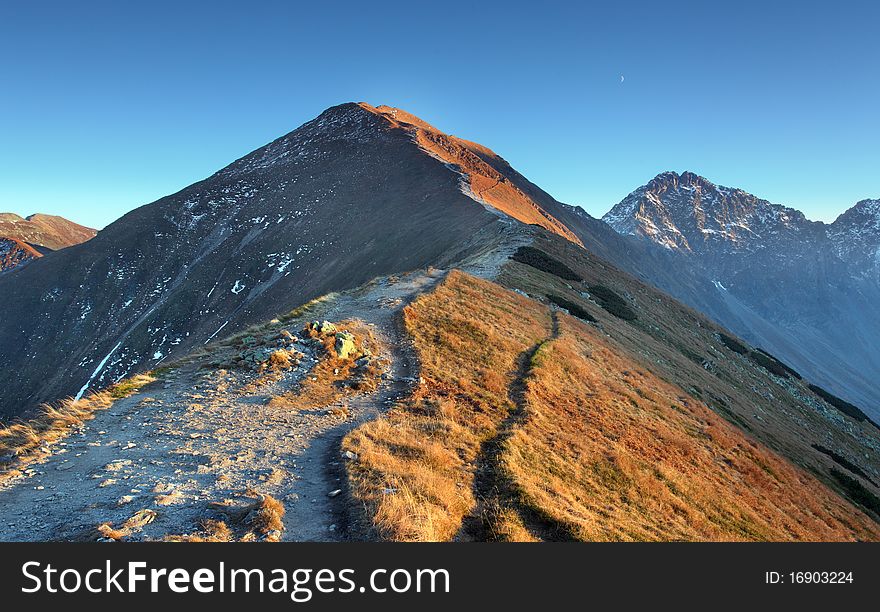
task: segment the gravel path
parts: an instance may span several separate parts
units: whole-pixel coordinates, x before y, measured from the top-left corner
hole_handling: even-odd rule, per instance
[[[212,517],[211,502],[235,501],[248,488],[277,497],[286,507],[284,540],[345,540],[346,532],[336,519],[342,498],[330,494],[341,486],[339,440],[349,430],[387,408],[394,400],[408,394],[419,373],[414,354],[403,332],[400,314],[404,305],[436,284],[443,275],[442,270],[380,280],[326,303],[308,317],[335,320],[357,317],[374,326],[374,332],[391,350],[389,375],[376,392],[345,400],[349,413],[343,416],[336,405],[294,412],[268,406],[266,400],[293,387],[308,370],[304,367],[285,373],[280,380],[262,385],[254,384],[255,372],[202,368],[211,356],[185,365],[126,399],[120,400],[54,446],[52,454],[0,489],[0,541],[79,540],[93,538],[97,524],[108,522],[117,527],[133,516],[150,516],[152,520],[131,530],[126,539],[144,540],[197,531],[201,520]]]

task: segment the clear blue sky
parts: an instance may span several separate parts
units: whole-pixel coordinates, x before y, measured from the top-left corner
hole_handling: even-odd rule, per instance
[[[875,2],[827,2],[822,9],[803,2],[644,2],[611,3],[589,8],[584,3],[396,2],[206,2],[199,8],[179,2],[3,2],[0,6],[0,211],[57,213],[99,228],[133,208],[180,189],[343,101],[361,101],[403,107],[449,132],[490,146],[557,198],[600,215],[635,188],[663,170],[692,170],[724,185],[741,187],[767,199],[802,209],[810,218],[830,220],[861,198],[880,197],[880,10]]]

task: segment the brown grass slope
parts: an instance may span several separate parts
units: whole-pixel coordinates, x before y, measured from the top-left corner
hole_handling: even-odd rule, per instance
[[[682,398],[681,390],[658,379],[618,351],[596,329],[569,316],[561,316],[560,337],[545,346],[527,381],[527,416],[505,445],[502,464],[520,503],[560,526],[560,530],[582,540],[822,540],[876,539],[880,533],[879,526],[812,477],[753,440],[692,398]]]
[[[35,214],[25,218],[12,213],[0,213],[0,235],[55,250],[75,245],[89,240],[97,234],[96,230],[75,223],[59,216],[40,214]]]
[[[0,272],[11,269],[28,260],[40,258],[44,255],[27,243],[16,239],[0,236]]]
[[[550,307],[454,270],[438,289],[414,302],[406,311],[405,322],[421,361],[423,383],[414,395],[382,417],[355,430],[343,442],[344,449],[355,454],[347,466],[351,491],[379,538],[399,540],[508,539],[671,540],[826,540],[879,539],[878,525],[822,483],[717,416],[705,404],[653,374],[602,331],[562,315],[556,338]],[[604,325],[631,325],[587,303]]]
[[[659,378],[680,389],[682,398],[700,401],[717,414],[791,462],[803,468],[863,508],[872,510],[880,496],[876,483],[880,474],[880,437],[876,428],[843,413],[809,389],[810,381],[773,373],[751,357],[755,353],[742,354],[730,348],[723,340],[729,333],[695,311],[681,304],[660,291],[644,284],[590,253],[554,236],[537,235],[533,246],[562,263],[583,280],[562,279],[558,276],[515,261],[510,261],[498,279],[500,283],[542,299],[546,295],[560,296],[583,308],[598,320],[598,325],[616,352],[629,357]],[[625,320],[608,312],[591,288],[602,286],[621,297],[637,319]],[[848,470],[847,465],[855,465],[866,477],[846,471],[866,488],[841,482],[833,470]],[[816,446],[834,451],[831,456],[818,450]]]
[[[459,272],[454,272],[433,292],[420,298],[405,309],[405,324],[420,358],[422,383],[410,399],[394,407],[382,417],[355,430],[344,439],[343,448],[357,455],[357,460],[349,462],[350,488],[359,503],[366,505],[374,531],[383,539],[414,541],[450,540],[460,528],[463,519],[477,505],[472,489],[482,445],[496,435],[499,427],[513,407],[507,391],[514,379],[518,357],[552,333],[549,312],[535,302],[487,283],[476,282]]]

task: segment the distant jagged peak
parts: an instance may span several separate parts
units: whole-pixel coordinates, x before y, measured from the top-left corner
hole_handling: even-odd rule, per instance
[[[640,235],[670,249],[697,251],[719,245],[735,249],[754,242],[765,233],[798,232],[812,224],[801,212],[757,197],[741,189],[721,186],[693,172],[666,171],[657,175],[645,185],[635,190],[604,216],[603,220],[621,234]]]
[[[666,190],[679,190],[687,192],[699,192],[705,196],[710,196],[705,201],[712,203],[723,201],[718,196],[726,198],[739,198],[743,200],[752,201],[757,205],[780,208],[786,208],[780,205],[775,205],[739,188],[728,187],[717,184],[699,174],[686,170],[680,173],[673,171],[666,171],[659,174],[646,184],[645,189],[659,193]]]
[[[658,174],[647,185],[648,188],[653,190],[672,188],[697,188],[717,190],[726,190],[726,188],[719,187],[704,177],[687,170],[679,174],[678,172],[669,170]]]
[[[847,226],[860,225],[867,228],[880,229],[880,199],[866,199],[858,202],[853,206],[841,214],[832,224],[832,228],[836,227]]]
[[[864,199],[843,213],[828,227],[827,234],[837,255],[850,263],[857,273],[860,269],[863,276],[871,276],[880,281],[880,199]]]

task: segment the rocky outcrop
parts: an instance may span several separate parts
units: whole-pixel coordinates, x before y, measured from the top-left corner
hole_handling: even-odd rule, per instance
[[[347,359],[355,352],[356,348],[353,334],[346,332],[336,332],[335,337],[334,348],[339,359]]]

